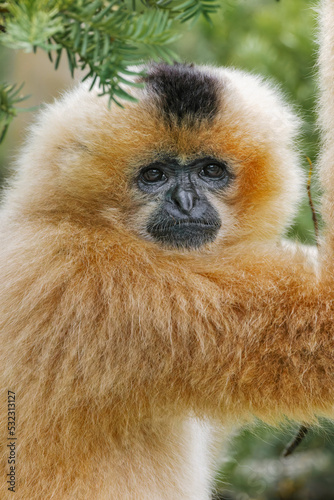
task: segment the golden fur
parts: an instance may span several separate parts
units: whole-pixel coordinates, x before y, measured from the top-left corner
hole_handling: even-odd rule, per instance
[[[17,497],[21,500],[107,500],[204,500],[209,498],[211,466],[206,436],[209,431],[203,419],[242,423],[256,416],[273,423],[285,416],[311,422],[317,414],[333,416],[334,391],[333,282],[333,216],[334,182],[332,164],[334,114],[332,88],[334,65],[330,65],[333,50],[334,2],[328,0],[323,33],[323,115],[327,146],[322,164],[323,182],[327,192],[324,212],[329,229],[318,265],[305,249],[280,242],[281,234],[293,216],[304,184],[294,143],[298,121],[276,92],[257,78],[236,71],[201,68],[225,82],[220,112],[212,123],[199,123],[195,131],[186,126],[167,128],[146,91],[141,91],[139,103],[109,110],[106,101],[82,86],[42,112],[18,161],[18,174],[5,194],[1,217],[0,365],[1,369],[1,500],[13,497],[7,490],[7,389],[16,392],[17,430]],[[188,159],[204,153],[230,160],[237,181],[213,201],[224,222],[217,239],[200,251],[168,251],[146,238],[143,222],[153,208],[132,186],[134,172],[158,151],[171,152]]]

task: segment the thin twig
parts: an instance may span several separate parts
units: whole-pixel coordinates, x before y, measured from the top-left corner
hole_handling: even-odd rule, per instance
[[[318,221],[315,209],[312,198],[311,191],[311,183],[313,170],[313,166],[311,161],[309,157],[306,157],[310,167],[308,177],[307,186],[307,190],[309,201],[310,208],[312,213],[312,217],[317,247],[319,247],[319,228]]]
[[[283,452],[282,456],[285,457],[291,455],[296,448],[302,441],[305,437],[309,431],[309,427],[305,426],[306,425],[301,425],[296,435],[292,440],[287,446]]]
[[[312,198],[311,189],[311,185],[313,169],[313,165],[309,157],[305,156],[310,166],[308,175],[307,186],[307,190],[310,208],[312,213],[312,217],[314,228],[316,243],[317,247],[319,247],[319,228],[317,215],[315,209]],[[297,447],[303,440],[309,431],[309,427],[303,424],[299,428],[298,432],[292,440],[287,446],[283,452],[282,456],[286,457],[292,454]]]

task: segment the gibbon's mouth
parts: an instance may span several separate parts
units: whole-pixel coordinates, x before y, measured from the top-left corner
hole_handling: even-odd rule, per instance
[[[206,244],[214,241],[220,228],[221,224],[216,222],[209,222],[185,220],[177,220],[179,221],[168,222],[157,224],[152,224],[147,227],[148,232],[153,239],[167,247],[185,249],[196,249]]]
[[[169,228],[171,229],[182,226],[182,227],[186,227],[201,228],[205,229],[210,228],[215,228],[220,227],[220,224],[215,223],[203,222],[194,221],[190,220],[190,221],[186,220],[182,221],[183,220],[179,220],[174,222],[161,225],[165,228]]]

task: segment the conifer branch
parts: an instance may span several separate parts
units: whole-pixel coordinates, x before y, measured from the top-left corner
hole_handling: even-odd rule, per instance
[[[72,77],[76,68],[85,71],[83,79],[91,78],[92,82],[91,88],[97,81],[101,95],[108,94],[110,99],[119,104],[122,99],[133,99],[125,89],[127,85],[134,85],[131,76],[139,72],[128,68],[141,64],[146,59],[160,59],[170,62],[178,58],[168,46],[179,37],[176,28],[180,22],[195,21],[202,15],[207,19],[219,8],[217,0],[12,0],[0,1],[0,44],[10,48],[31,52],[41,49],[48,53],[57,70],[62,54],[66,54]],[[2,102],[7,103],[4,108],[0,107],[0,143],[13,116],[17,113],[15,105],[18,101],[13,100],[12,90],[17,87],[3,83],[1,87]]]

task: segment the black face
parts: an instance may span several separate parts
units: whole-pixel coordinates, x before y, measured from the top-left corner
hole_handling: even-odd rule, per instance
[[[152,215],[147,224],[147,231],[153,239],[169,247],[191,249],[195,249],[207,243],[214,241],[221,225],[219,214],[206,197],[208,193],[224,189],[228,184],[232,177],[225,163],[213,158],[200,158],[188,164],[182,165],[175,159],[169,159],[155,162],[141,169],[136,181],[139,189],[160,202],[158,210]]]

